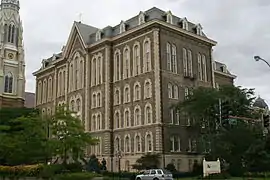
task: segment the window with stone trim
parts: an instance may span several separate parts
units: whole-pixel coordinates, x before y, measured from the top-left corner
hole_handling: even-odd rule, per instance
[[[203,75],[203,79],[206,83],[207,81],[207,66],[206,61],[206,57],[203,53],[202,58],[202,65]]]
[[[124,103],[129,103],[130,101],[130,89],[129,85],[125,85],[124,90]]]
[[[181,49],[183,50],[183,66],[184,76],[188,76],[188,60],[187,49],[185,48]]]
[[[152,97],[152,84],[150,79],[146,79],[148,80],[145,80],[144,87],[144,99],[147,99]]]
[[[10,72],[8,72],[5,76],[4,91],[6,93],[13,93],[13,80],[14,82],[13,74]]]
[[[48,80],[48,101],[49,103],[52,99],[53,86],[52,83],[52,77],[50,76]]]
[[[96,108],[97,106],[97,96],[96,92],[93,92],[92,97],[92,108]]]
[[[97,107],[102,107],[102,94],[100,90],[98,93],[97,91]]]
[[[177,85],[174,85],[173,88],[173,99],[178,99],[179,97],[179,90]]]
[[[153,150],[153,138],[151,133],[147,133],[145,137],[145,143],[146,143],[145,147],[145,151],[148,152],[152,152]]]
[[[47,101],[47,79],[44,79],[43,84],[43,93],[42,97],[43,95],[42,99],[42,103],[46,103]]]
[[[124,118],[125,124],[124,122],[125,126],[126,127],[130,127],[131,125],[131,124],[130,109],[128,108],[127,107],[124,111]]]
[[[166,47],[167,61],[167,70],[171,71],[172,70],[172,66],[171,62],[172,58],[171,53],[171,45],[168,41]]]
[[[79,70],[80,69],[79,75],[80,87],[78,87],[82,89],[84,86],[84,62],[82,58],[81,58],[79,66],[80,66]]]
[[[116,111],[114,116],[115,122],[115,128],[118,129],[122,127],[121,118],[121,116],[120,111]]]
[[[168,98],[173,98],[173,88],[171,87],[173,87],[171,83],[168,83]]]
[[[186,18],[183,18],[182,21],[182,27],[184,30],[188,30],[188,22]]]
[[[141,141],[142,143],[141,139],[141,135],[140,134],[136,134],[134,140],[134,151],[138,153],[142,151],[141,146]]]
[[[149,103],[148,102],[145,106],[145,124],[151,124],[153,122],[152,115],[152,105]]]
[[[130,77],[131,76],[130,61],[130,49],[127,45],[124,49],[123,56],[123,78],[125,79]]]
[[[181,150],[181,144],[180,137],[178,136],[171,136],[170,139],[170,151],[173,152],[180,152]]]
[[[192,54],[191,50],[188,50],[188,75],[191,77],[193,77],[193,61]]]
[[[72,100],[70,102],[70,110],[71,112],[75,112],[75,102],[76,101]]]
[[[126,25],[124,21],[121,21],[120,26],[120,33],[122,33],[126,31]]]
[[[172,44],[172,59],[171,57],[172,61],[171,65],[172,63],[172,71],[173,73],[177,73],[177,49],[175,44]]]
[[[203,76],[202,63],[202,57],[200,53],[199,52],[197,56],[198,60],[198,78],[201,82],[203,80]]]
[[[91,122],[92,126],[91,130],[94,131],[96,131],[97,124],[96,120],[96,116],[94,113],[92,116]]]
[[[134,110],[134,126],[138,126],[141,125],[141,110],[140,106],[137,105]]]
[[[125,143],[124,141],[125,146],[124,150],[125,148],[125,153],[130,153],[131,151],[131,146],[130,148],[131,144],[131,140],[129,135],[126,135],[125,138]]]
[[[170,124],[174,124],[175,122],[175,116],[174,118],[175,114],[175,110],[174,109],[170,109],[170,118],[171,120]]]
[[[97,85],[102,83],[102,59],[101,55],[99,55],[97,56],[96,71],[96,83]]]
[[[135,42],[133,48],[133,76],[136,76],[140,74],[141,73],[141,69],[140,56],[140,44],[139,42]]]
[[[121,63],[120,50],[118,50],[115,52],[114,59],[114,81],[118,81],[121,80]]]
[[[173,24],[173,17],[171,11],[168,11],[166,15],[166,22],[172,24]]]
[[[138,25],[140,25],[144,23],[145,23],[145,13],[144,12],[140,12],[138,19],[138,23],[139,21]]]
[[[94,86],[97,84],[96,79],[96,71],[97,73],[96,66],[97,61],[96,63],[97,59],[96,56],[94,56],[91,62],[91,78],[92,76],[91,81],[91,85]]]
[[[115,148],[116,152],[117,152],[121,151],[121,139],[118,137],[116,137],[115,140]]]
[[[136,82],[134,85],[134,101],[137,101],[141,99],[141,86],[139,82]]]
[[[120,105],[121,103],[121,93],[119,88],[117,88],[116,87],[114,96],[115,100],[114,98],[114,104],[116,105]]]
[[[102,128],[102,122],[101,113],[100,113],[98,114],[97,115],[97,130],[101,130]]]
[[[147,38],[144,40],[143,51],[143,60],[144,58],[143,69],[144,73],[147,72],[151,71],[152,70],[151,59],[151,43],[149,38]]]
[[[58,75],[58,89],[57,93],[58,97],[62,95],[62,90],[61,92],[62,86],[62,80],[63,82],[62,77],[62,70],[59,70]]]
[[[72,92],[74,87],[74,76],[73,71],[74,67],[73,66],[73,62],[70,62],[69,69],[69,92]]]

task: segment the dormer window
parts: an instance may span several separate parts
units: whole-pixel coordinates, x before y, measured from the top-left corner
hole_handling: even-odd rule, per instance
[[[173,24],[172,14],[171,11],[168,11],[166,15],[166,22],[172,24]]]
[[[202,27],[199,23],[196,27],[196,34],[201,36],[202,34]]]
[[[184,30],[188,30],[188,22],[186,18],[183,18],[182,21],[182,27]]]
[[[126,31],[126,25],[124,21],[121,21],[120,26],[120,33],[122,33]]]
[[[101,38],[101,30],[98,30],[96,33],[96,41],[99,41]]]
[[[145,23],[145,13],[141,11],[139,15],[139,17],[138,21],[139,21],[138,25],[140,25],[144,23]]]
[[[227,69],[226,65],[224,65],[220,67],[221,71],[224,73],[228,72],[227,71]]]

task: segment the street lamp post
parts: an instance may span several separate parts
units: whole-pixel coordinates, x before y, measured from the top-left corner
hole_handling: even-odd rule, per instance
[[[118,150],[116,154],[118,158],[118,171],[120,174],[121,170],[121,161],[122,155],[121,150]]]
[[[264,59],[259,56],[254,56],[255,61],[261,61],[265,62],[270,68],[270,66],[269,62],[268,62]]]

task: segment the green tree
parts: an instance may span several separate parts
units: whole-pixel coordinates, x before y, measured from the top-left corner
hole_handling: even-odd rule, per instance
[[[58,108],[53,116],[46,119],[49,123],[49,129],[50,133],[49,133],[51,137],[49,142],[50,146],[54,148],[54,155],[61,158],[66,165],[68,157],[71,157],[74,161],[78,161],[80,159],[84,157],[84,151],[87,146],[92,145],[96,145],[98,142],[98,140],[91,137],[89,133],[85,132],[81,120],[79,120],[73,112],[69,111],[66,107],[63,106]]]
[[[137,159],[136,164],[133,165],[133,168],[139,170],[149,169],[158,168],[160,164],[159,158],[160,160],[160,155],[158,154],[147,154],[141,157],[142,158]]]
[[[44,162],[46,155],[47,157],[46,146],[46,134],[44,130],[43,123],[38,113],[32,111],[32,113],[28,113],[24,114],[26,116],[16,117],[19,113],[15,116],[11,115],[10,118],[16,118],[14,119],[10,119],[5,116],[6,121],[0,125],[0,139],[1,137],[0,146],[0,164],[9,165],[31,164],[35,163]]]

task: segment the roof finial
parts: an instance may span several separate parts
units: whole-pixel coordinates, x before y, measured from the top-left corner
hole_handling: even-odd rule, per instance
[[[79,13],[79,23],[83,22],[82,21],[82,19],[83,13]]]

